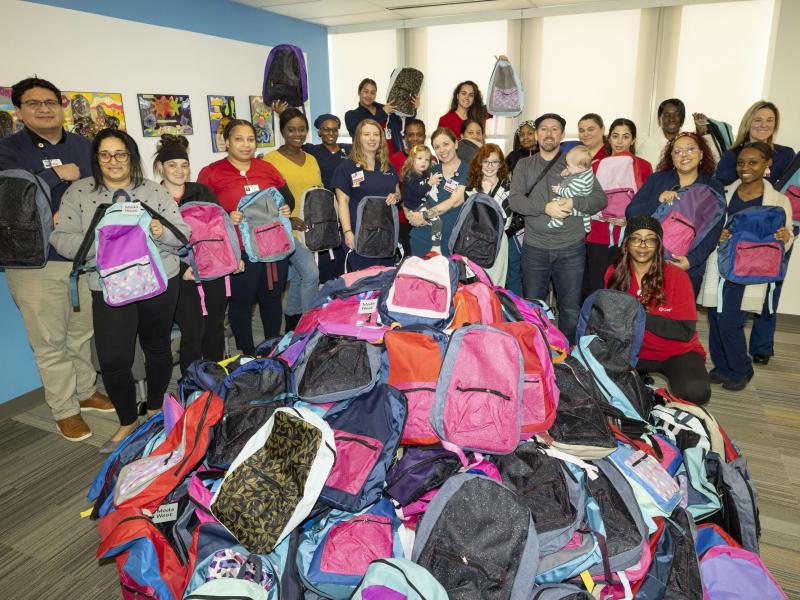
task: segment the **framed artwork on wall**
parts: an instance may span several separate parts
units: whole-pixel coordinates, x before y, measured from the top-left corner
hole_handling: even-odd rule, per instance
[[[21,121],[17,119],[16,110],[11,100],[12,91],[11,87],[0,87],[0,138],[12,135],[21,129],[23,125]]]
[[[270,148],[275,147],[274,126],[274,112],[264,102],[262,96],[249,96],[250,102],[251,120],[255,128],[256,134],[256,142],[258,148]]]
[[[159,137],[164,134],[183,135],[191,135],[193,131],[192,117],[189,96],[178,94],[137,94],[138,103],[144,137]]]
[[[213,152],[225,152],[225,145],[223,135],[224,128],[228,121],[236,118],[235,100],[233,96],[219,95],[208,95],[208,107],[211,130],[212,144],[212,148]]]
[[[121,93],[97,92],[79,92],[67,91],[62,93],[62,103],[64,110],[64,129],[90,139],[101,129],[108,128],[126,130],[126,125],[122,97]]]

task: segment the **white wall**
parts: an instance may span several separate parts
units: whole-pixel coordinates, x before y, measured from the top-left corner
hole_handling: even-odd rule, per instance
[[[206,94],[235,95],[238,117],[250,119],[249,96],[261,94],[264,63],[270,47],[70,10],[23,2],[3,0],[3,22],[21,25],[4,28],[4,35],[0,37],[0,54],[10,58],[3,64],[1,85],[9,85],[34,73],[51,81],[63,90],[119,92],[123,94],[127,130],[139,144],[146,173],[150,174],[157,138],[143,138],[136,93],[174,93],[190,95],[194,135],[188,135],[193,176],[204,166],[225,155],[212,153]]]

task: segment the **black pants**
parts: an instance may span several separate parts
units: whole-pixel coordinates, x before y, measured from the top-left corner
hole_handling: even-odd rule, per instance
[[[584,299],[597,290],[604,288],[604,276],[609,266],[613,263],[616,258],[619,248],[616,246],[609,247],[603,244],[586,243],[586,265],[583,282],[582,297]]]
[[[224,357],[225,332],[224,322],[228,299],[225,292],[225,277],[202,283],[207,313],[203,317],[197,285],[194,280],[188,281],[181,278],[179,282],[179,294],[175,316],[175,320],[181,329],[180,356],[180,367],[182,375],[186,374],[187,367],[194,361],[202,358],[213,361],[221,361]],[[188,267],[184,264],[181,269],[181,277]]]
[[[698,405],[702,405],[708,402],[711,392],[708,372],[705,367],[705,358],[696,352],[688,352],[684,354],[675,356],[663,361],[639,360],[636,367],[638,372],[643,375],[648,373],[655,372],[662,374],[669,380],[670,391],[678,397]]]
[[[120,307],[111,307],[104,301],[102,292],[92,291],[92,310],[96,344],[103,382],[107,393],[115,408],[121,425],[130,425],[137,420],[136,391],[132,371],[137,334],[145,357],[145,370],[147,381],[147,410],[157,410],[161,408],[164,394],[167,390],[173,369],[170,338],[179,289],[177,275],[169,280],[167,290],[161,295]]]
[[[265,339],[279,335],[282,324],[282,295],[286,284],[288,272],[288,258],[274,263],[254,263],[245,258],[245,271],[231,277],[231,296],[229,304],[229,322],[238,346],[245,354],[252,354],[255,349],[252,328],[252,306],[258,302]],[[268,278],[268,268],[277,268],[277,277],[272,278],[271,287]]]

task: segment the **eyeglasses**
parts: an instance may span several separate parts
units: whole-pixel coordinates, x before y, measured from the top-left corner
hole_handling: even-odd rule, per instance
[[[61,106],[61,104],[59,101],[52,99],[46,100],[29,100],[21,103],[27,108],[36,110],[42,107],[55,108]]]
[[[690,148],[681,149],[679,148],[673,149],[672,154],[676,156],[682,156],[684,155],[691,156],[699,151],[699,147],[688,147]]]
[[[488,166],[493,166],[497,167],[502,163],[498,160],[483,160],[481,165]]]
[[[642,238],[637,236],[633,236],[629,238],[631,245],[649,248],[653,248],[657,246],[658,238],[654,237],[646,238]]]
[[[125,151],[121,151],[113,153],[103,151],[98,153],[98,158],[101,163],[107,163],[111,162],[112,158],[119,163],[127,163],[130,158],[130,153]]]

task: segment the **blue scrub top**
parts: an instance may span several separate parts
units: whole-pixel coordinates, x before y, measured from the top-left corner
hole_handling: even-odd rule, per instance
[[[336,152],[331,152],[322,144],[304,144],[302,149],[315,157],[319,165],[324,187],[333,191],[332,182],[333,176],[340,163],[348,157],[351,149],[350,144],[340,144],[340,149]]]
[[[431,226],[412,227],[410,236],[412,255],[423,257],[432,249]],[[450,210],[441,216],[442,230],[441,253],[446,256],[450,254],[448,245],[451,234],[460,212],[461,206]],[[445,190],[446,182],[443,177],[437,187],[438,193],[436,203],[429,196],[426,200],[427,208],[434,208],[437,203],[450,199],[451,193]],[[451,179],[460,185],[466,186],[469,164],[462,160],[457,170]],[[442,174],[443,166],[439,163],[432,166],[432,172]]]

